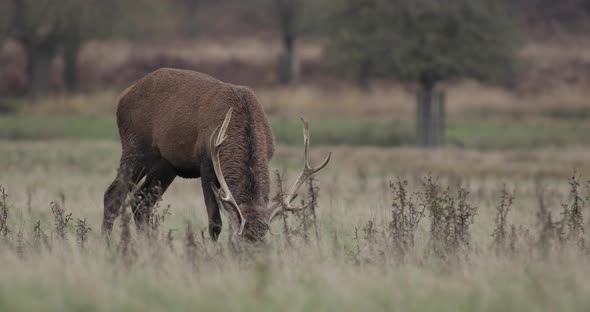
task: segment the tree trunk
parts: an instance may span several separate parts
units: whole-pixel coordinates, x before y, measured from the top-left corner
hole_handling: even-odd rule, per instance
[[[78,64],[79,54],[81,43],[77,40],[73,40],[65,45],[63,59],[64,59],[63,78],[67,92],[77,92],[79,87]]]
[[[417,90],[416,97],[416,144],[419,148],[425,145],[424,124],[423,116],[424,116],[423,110],[423,106],[424,98],[422,89],[421,88]]]
[[[284,40],[283,38],[284,47],[284,51],[279,60],[278,75],[279,82],[282,84],[288,84],[292,82],[297,80],[299,75],[299,61],[297,58],[295,50],[295,40],[294,36],[288,34],[284,34]]]
[[[433,113],[432,109],[433,95],[434,84],[423,84],[418,92],[417,101],[417,111],[416,131],[417,145],[420,147],[432,147],[435,143],[434,139],[435,135],[433,129]]]
[[[445,139],[446,123],[446,109],[445,96],[444,92],[434,92],[434,84],[423,84],[418,91],[417,96],[416,125],[416,142],[419,147],[431,147],[438,146],[444,143]]]
[[[298,79],[299,73],[299,62],[296,56],[296,51],[295,46],[298,32],[297,28],[297,24],[300,17],[302,4],[301,1],[295,0],[275,0],[276,12],[279,19],[280,29],[282,37],[284,51],[279,60],[278,69],[278,81],[283,84],[288,84]]]
[[[47,94],[50,90],[49,75],[51,63],[55,55],[55,50],[52,46],[44,45],[38,46],[26,46],[27,54],[27,71],[29,86],[28,94],[34,97]]]
[[[371,78],[373,71],[373,62],[369,59],[365,59],[360,65],[359,70],[358,70],[356,79],[359,86],[364,92],[370,92],[371,90]]]
[[[440,91],[437,95],[437,113],[436,117],[437,121],[436,129],[437,133],[437,140],[436,145],[444,145],[446,137],[446,100],[444,91]]]

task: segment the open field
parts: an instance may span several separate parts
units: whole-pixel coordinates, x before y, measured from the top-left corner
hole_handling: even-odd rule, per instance
[[[219,243],[212,243],[200,233],[206,230],[206,215],[199,184],[193,180],[176,180],[165,195],[157,214],[170,207],[169,213],[145,235],[137,234],[133,225],[118,221],[114,246],[108,250],[99,236],[103,192],[114,177],[120,148],[115,140],[56,140],[0,141],[0,182],[9,196],[1,203],[7,209],[9,231],[0,230],[0,311],[63,310],[105,311],[124,310],[340,311],[587,311],[590,307],[590,277],[587,234],[578,227],[588,228],[588,212],[581,201],[587,201],[590,172],[590,148],[573,146],[487,152],[470,149],[417,150],[410,148],[361,148],[324,146],[312,148],[314,160],[331,150],[335,156],[329,166],[318,175],[317,226],[319,241],[305,216],[288,216],[288,230],[277,220],[267,246],[249,247],[232,245],[228,241],[226,226]],[[417,209],[427,209],[416,227],[398,221],[409,212],[400,212],[399,185],[393,189],[388,184],[399,177],[409,180],[404,188]],[[285,170],[289,184],[302,162],[299,146],[280,146],[270,167]],[[574,200],[570,183],[575,169],[578,202]],[[497,219],[498,209],[510,209],[503,223]],[[453,220],[441,229],[432,220]],[[462,185],[469,194],[463,201],[457,185]],[[501,206],[503,184],[507,192]],[[52,213],[50,202],[57,203]],[[435,178],[429,185],[427,175]],[[513,194],[514,204],[508,204]]]
[[[254,1],[232,0],[202,1],[62,1],[0,1],[0,311],[257,311],[430,311],[434,312],[511,311],[590,311],[590,35],[590,0],[563,1],[531,0],[512,1],[500,17],[501,4],[471,1],[379,1]],[[331,163],[302,187],[294,204],[309,207],[300,212],[279,215],[264,241],[251,245],[233,237],[226,215],[219,241],[209,239],[207,215],[200,181],[177,178],[149,215],[146,230],[137,230],[130,207],[141,204],[145,196],[128,196],[109,243],[101,235],[104,193],[116,175],[121,150],[116,122],[116,107],[121,92],[147,74],[162,67],[198,70],[224,82],[251,87],[268,117],[278,146],[270,165],[272,171],[271,202],[279,202],[301,169],[303,154],[300,115],[310,121],[312,165],[331,152]],[[132,96],[134,101],[171,99],[188,104],[203,89],[195,81],[194,92],[172,93],[183,88],[150,89],[148,81],[144,95]],[[443,124],[446,132],[439,147],[418,149],[416,134]],[[258,148],[262,141],[247,130],[241,136],[249,141],[228,140],[238,154],[244,146]],[[418,105],[416,98],[430,87],[439,106]],[[157,119],[158,113],[146,112],[172,132],[187,119]],[[128,126],[150,132],[143,118],[129,118]],[[237,122],[255,123],[256,115],[238,113]],[[220,90],[202,93],[198,101],[228,94]],[[246,166],[257,167],[262,159],[248,152]],[[262,188],[239,176],[235,179],[252,189]],[[132,137],[129,144],[143,141]]]

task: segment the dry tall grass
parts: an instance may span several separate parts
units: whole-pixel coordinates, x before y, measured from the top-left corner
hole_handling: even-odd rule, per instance
[[[453,150],[373,149],[332,148],[336,156],[308,192],[302,192],[300,198],[315,207],[313,214],[292,215],[274,225],[268,244],[255,247],[228,242],[226,228],[219,243],[211,243],[206,235],[206,215],[198,182],[177,180],[166,194],[145,235],[136,233],[130,213],[121,218],[113,244],[108,249],[98,234],[102,213],[102,194],[115,170],[118,144],[110,142],[52,142],[26,143],[0,142],[0,182],[8,194],[0,199],[0,246],[0,310],[185,310],[292,311],[311,310],[334,311],[383,310],[466,311],[587,311],[590,288],[587,249],[587,182],[581,178],[590,174],[590,161],[582,156],[589,151],[583,148],[489,153]],[[274,165],[292,177],[301,160],[298,149],[280,147]],[[572,177],[573,167],[579,171]]]

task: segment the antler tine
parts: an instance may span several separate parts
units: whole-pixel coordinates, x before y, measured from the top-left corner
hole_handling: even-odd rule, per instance
[[[309,126],[307,121],[301,116],[301,120],[303,124],[304,132],[304,168],[296,182],[292,187],[285,201],[289,204],[295,198],[297,190],[299,189],[302,184],[314,174],[325,167],[328,163],[331,157],[331,152],[321,164],[313,168],[309,163]],[[290,209],[294,209],[294,208],[289,205]]]
[[[331,152],[320,165],[313,167],[309,164],[309,159],[308,155],[309,147],[309,130],[308,123],[302,116],[301,119],[303,124],[304,136],[304,167],[297,179],[285,197],[280,204],[275,204],[272,208],[272,212],[269,219],[270,223],[281,210],[292,211],[301,210],[306,207],[295,207],[291,206],[291,201],[295,198],[297,190],[314,174],[325,167],[331,159]]]
[[[211,186],[216,198],[218,205],[222,203],[228,203],[234,207],[238,221],[240,224],[240,228],[238,232],[238,236],[242,234],[245,224],[245,219],[228,186],[224,178],[219,157],[220,147],[227,137],[226,132],[227,129],[232,116],[233,108],[230,108],[227,113],[225,118],[220,128],[219,126],[215,128],[210,137],[210,149],[212,162],[216,176],[221,188],[217,188],[213,183]],[[225,204],[221,206],[225,208]]]
[[[331,157],[331,152],[329,152],[329,154],[323,162],[319,165],[315,167],[312,167],[309,163],[308,151],[309,149],[309,128],[307,120],[305,120],[302,116],[301,119],[304,126],[304,162],[306,169],[312,170],[312,174],[317,172],[325,167],[328,163]]]

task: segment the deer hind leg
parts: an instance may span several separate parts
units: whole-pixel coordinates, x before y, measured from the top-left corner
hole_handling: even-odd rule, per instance
[[[145,172],[141,166],[128,161],[124,161],[124,156],[122,159],[120,168],[116,177],[104,194],[104,211],[102,229],[103,235],[110,236],[114,222],[120,213],[121,206],[131,188],[138,183],[145,176]]]
[[[148,223],[153,208],[176,177],[176,173],[173,167],[167,162],[161,159],[148,173],[145,180],[142,185],[139,193],[136,199],[137,202],[132,206],[132,210],[136,225],[139,230],[143,230],[144,226]]]

